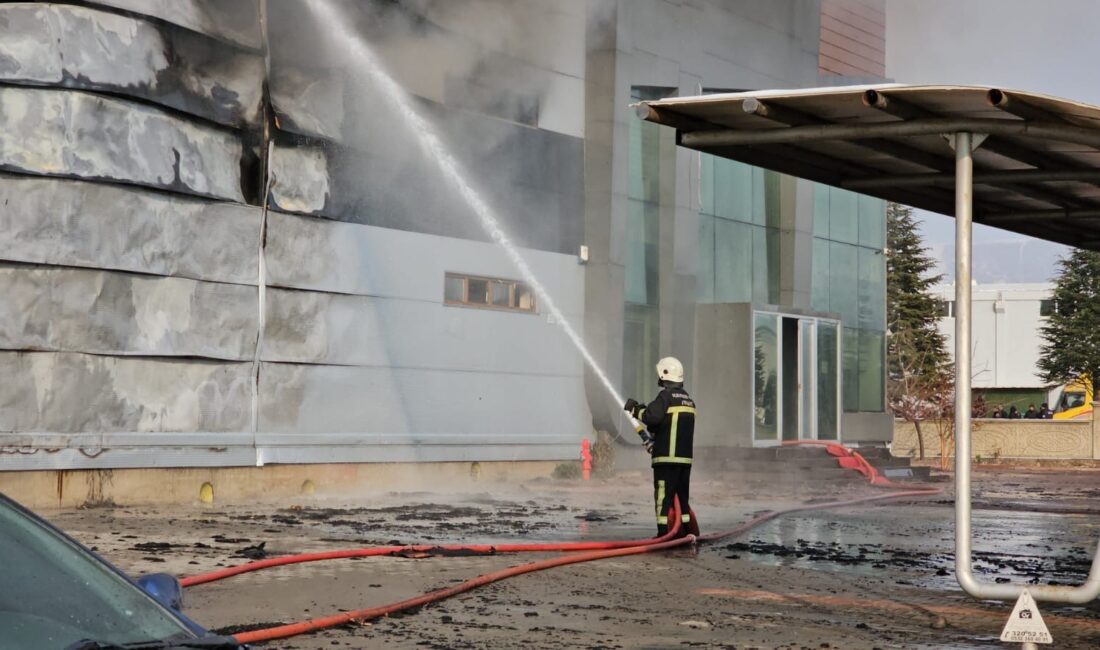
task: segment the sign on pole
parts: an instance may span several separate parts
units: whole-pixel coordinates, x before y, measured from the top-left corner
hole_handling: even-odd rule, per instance
[[[1035,600],[1025,588],[1020,595],[1002,632],[1000,640],[1004,642],[1042,644],[1052,644],[1052,638],[1042,618]]]

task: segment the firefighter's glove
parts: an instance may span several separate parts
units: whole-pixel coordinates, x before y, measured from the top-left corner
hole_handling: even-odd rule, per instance
[[[626,400],[624,407],[624,410],[628,413],[634,418],[638,418],[638,413],[643,406],[638,402],[632,398]]]
[[[648,433],[642,435],[642,442],[646,452],[652,455],[654,446],[653,439]]]

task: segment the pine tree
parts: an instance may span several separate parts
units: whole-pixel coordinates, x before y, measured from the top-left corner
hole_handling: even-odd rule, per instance
[[[888,370],[890,377],[899,377],[906,367],[922,374],[938,372],[947,361],[944,339],[937,326],[938,317],[937,301],[928,291],[942,280],[942,275],[929,275],[935,264],[924,246],[910,207],[891,203],[887,206],[887,302]]]
[[[1100,376],[1100,252],[1074,250],[1069,257],[1061,260],[1053,296],[1055,310],[1041,330],[1045,343],[1041,348],[1038,366],[1044,381],[1056,384],[1068,384],[1078,379],[1090,386],[1092,378]]]
[[[930,275],[935,263],[923,245],[911,208],[890,202],[887,207],[887,362],[889,403],[894,415],[913,423],[916,432],[920,459],[926,455],[920,421],[940,416],[938,406],[944,399],[944,386],[950,386],[950,374],[944,339],[937,326],[938,316],[937,301],[928,291],[942,279],[942,275]]]

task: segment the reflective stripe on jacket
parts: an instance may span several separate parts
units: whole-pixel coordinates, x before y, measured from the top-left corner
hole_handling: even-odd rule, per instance
[[[640,419],[646,426],[653,437],[652,464],[691,464],[693,457],[693,439],[696,410],[695,403],[681,384],[667,384],[652,402],[641,411]]]

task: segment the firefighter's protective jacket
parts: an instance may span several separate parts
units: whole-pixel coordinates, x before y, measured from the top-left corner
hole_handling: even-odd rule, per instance
[[[667,383],[652,402],[639,411],[639,419],[648,429],[653,438],[652,464],[676,464],[691,465],[693,460],[693,439],[696,409],[694,402],[681,383]]]

